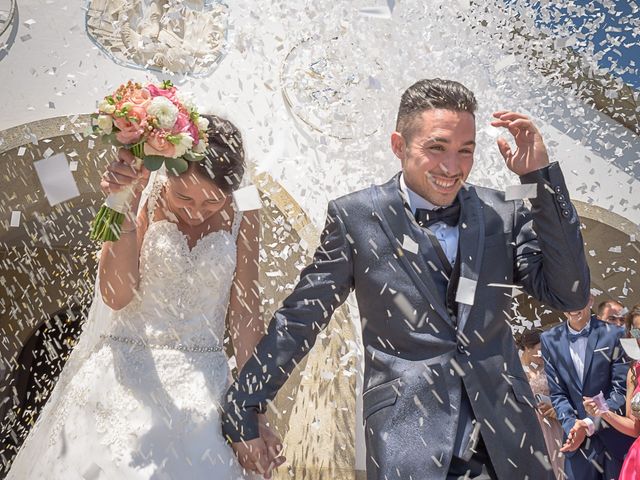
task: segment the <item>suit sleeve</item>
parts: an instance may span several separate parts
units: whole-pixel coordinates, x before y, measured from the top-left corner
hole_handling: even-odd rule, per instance
[[[562,311],[579,310],[588,303],[590,283],[589,270],[584,253],[583,240],[580,231],[580,220],[574,207],[571,203],[562,173],[558,164],[555,162],[545,167],[521,177],[522,184],[537,184],[537,197],[530,199],[532,207],[530,212],[521,201],[516,206],[513,234],[515,245],[515,280],[531,295],[555,309]]]
[[[235,442],[259,437],[257,414],[265,412],[268,402],[273,399],[296,365],[312,348],[320,331],[326,327],[333,313],[346,299],[353,287],[353,268],[350,248],[344,224],[339,214],[336,204],[332,200],[329,204],[326,225],[321,236],[321,242],[314,255],[312,263],[303,270],[298,284],[271,320],[266,334],[259,343],[253,356],[245,365],[234,384],[229,388],[223,410],[223,431],[228,440]]]
[[[541,352],[544,359],[544,367],[549,388],[551,401],[558,419],[562,426],[566,437],[577,419],[575,410],[572,405],[569,396],[568,389],[564,382],[558,374],[557,370],[549,351],[548,339],[543,335],[541,338]]]

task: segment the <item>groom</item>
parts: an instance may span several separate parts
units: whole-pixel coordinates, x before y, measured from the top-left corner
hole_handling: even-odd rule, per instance
[[[579,225],[558,163],[550,164],[543,141],[532,121],[524,115],[507,111],[496,112],[492,126],[508,128],[516,143],[515,152],[502,137],[497,144],[507,166],[525,184],[537,184],[531,213],[520,200],[506,202],[504,192],[465,184],[474,160],[476,101],[472,92],[454,80],[420,80],[404,92],[390,146],[401,162],[402,170],[384,185],[374,186],[329,202],[327,222],[312,263],[302,272],[298,285],[276,313],[253,358],[247,362],[228,394],[223,429],[244,466],[252,470],[266,469],[270,455],[258,433],[258,418],[296,365],[312,347],[320,330],[326,326],[335,310],[354,289],[361,317],[365,353],[364,408],[368,479],[455,479],[459,478],[550,479],[543,438],[532,406],[536,404],[521,366],[508,321],[511,299],[497,284],[515,284],[553,308],[567,311],[583,307],[589,295],[589,277]]]

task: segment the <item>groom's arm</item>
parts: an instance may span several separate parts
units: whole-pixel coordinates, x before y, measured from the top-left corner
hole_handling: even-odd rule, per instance
[[[224,407],[223,432],[231,442],[253,439],[259,436],[257,414],[265,412],[268,401],[272,400],[298,362],[311,350],[318,334],[328,323],[335,309],[345,301],[353,286],[351,251],[344,225],[335,202],[331,201],[328,206],[326,226],[321,236],[321,243],[315,253],[312,263],[303,270],[298,284],[271,320],[267,333],[258,344],[255,354],[247,362],[235,382],[228,391]]]
[[[529,199],[532,207],[530,212],[521,201],[516,206],[513,236],[515,243],[515,279],[531,295],[555,309],[562,311],[580,310],[588,303],[590,284],[589,270],[584,253],[583,241],[580,231],[580,221],[576,211],[570,200],[568,192],[560,166],[556,162],[520,177],[522,184],[537,184],[537,197]]]

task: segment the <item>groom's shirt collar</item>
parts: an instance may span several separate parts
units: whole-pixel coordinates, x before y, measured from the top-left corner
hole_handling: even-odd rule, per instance
[[[405,200],[414,215],[418,208],[433,210],[443,207],[436,206],[409,188],[406,183],[404,177],[404,173],[401,173],[399,181],[400,185],[400,189],[403,194]]]

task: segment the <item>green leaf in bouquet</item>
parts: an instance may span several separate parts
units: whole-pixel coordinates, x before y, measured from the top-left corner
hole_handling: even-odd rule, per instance
[[[159,169],[162,165],[165,160],[169,160],[168,158],[160,156],[151,155],[144,157],[144,166],[150,171],[155,171]]]
[[[166,158],[165,163],[167,170],[174,175],[178,175],[183,173],[187,171],[188,167],[188,162],[183,158]]]
[[[202,153],[188,152],[182,157],[188,161],[193,162],[198,162],[204,159],[205,155]]]

